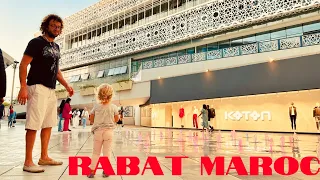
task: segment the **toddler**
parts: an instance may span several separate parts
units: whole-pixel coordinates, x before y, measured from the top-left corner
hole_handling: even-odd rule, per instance
[[[117,106],[110,103],[113,96],[113,87],[108,84],[103,84],[98,87],[97,99],[99,103],[95,105],[90,114],[90,120],[93,124],[91,132],[93,133],[94,137],[93,149],[92,160],[90,168],[91,168],[91,172],[88,176],[88,178],[94,178],[95,173],[94,169],[95,169],[102,150],[104,158],[105,157],[111,158],[110,157],[113,135],[113,130],[117,121],[119,120]],[[109,177],[104,172],[103,173],[103,177]]]

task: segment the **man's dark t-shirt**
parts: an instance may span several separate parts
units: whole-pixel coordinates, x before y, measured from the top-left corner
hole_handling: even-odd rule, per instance
[[[59,67],[60,51],[59,47],[56,43],[52,42],[52,43],[49,42],[41,36],[38,37],[33,39],[29,42],[29,43],[24,53],[26,55],[33,57],[33,59],[31,63],[31,67],[27,78],[27,85],[32,86],[30,85],[41,84],[51,89],[55,89],[56,85],[57,75]]]

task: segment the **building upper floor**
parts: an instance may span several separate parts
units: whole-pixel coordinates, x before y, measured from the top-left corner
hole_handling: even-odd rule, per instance
[[[149,9],[143,8],[143,18],[152,18],[153,14],[156,17],[158,11],[153,9],[160,6],[159,15],[162,13],[161,8],[165,1],[169,7],[165,17],[154,18],[152,21],[141,20],[147,23],[135,26],[127,26],[131,28],[125,28],[126,22],[126,18],[130,18],[130,23],[133,22],[133,16],[125,16],[126,12],[134,12],[139,18],[139,12],[133,11],[134,7],[127,11],[126,9],[120,12],[124,14],[124,16],[117,14],[117,18],[112,17],[112,23],[108,24],[103,23],[101,18],[90,22],[97,23],[93,26],[82,23],[84,28],[70,32],[67,27],[71,25],[67,17],[66,20],[66,28],[63,35],[58,38],[57,42],[62,48],[61,68],[65,70],[86,65],[127,56],[134,56],[139,53],[146,52],[193,39],[204,38],[220,35],[229,31],[239,31],[282,19],[301,16],[301,14],[316,15],[312,12],[319,10],[319,2],[316,0],[273,0],[269,1],[249,0],[231,0],[225,1],[221,0],[203,1],[205,0],[183,1],[174,1],[178,3],[171,6],[172,2],[168,0],[160,1],[158,5],[155,0],[151,2],[151,15],[147,17]],[[170,13],[168,12],[177,9],[181,7],[187,7],[183,10]],[[112,34],[113,28],[124,29]],[[92,14],[88,13],[87,16],[94,17]],[[123,21],[118,17],[123,17]],[[123,1],[114,1],[118,3]],[[72,25],[71,27],[77,27]]]

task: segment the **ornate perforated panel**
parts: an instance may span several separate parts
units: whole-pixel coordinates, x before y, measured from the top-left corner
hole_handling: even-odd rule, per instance
[[[154,23],[139,27],[131,30],[85,46],[65,51],[62,54],[61,67],[66,68],[97,61],[104,59],[141,51],[162,46],[180,41],[185,40],[191,37],[205,35],[211,33],[245,25],[266,21],[271,19],[291,15],[309,9],[319,7],[316,0],[218,0],[211,2],[158,21]],[[273,44],[269,42],[269,44],[260,44],[259,51],[273,50]],[[170,65],[177,64],[177,59],[167,59],[165,63]],[[231,55],[229,56],[237,55],[241,52],[229,52],[223,52]],[[91,19],[99,18],[90,13]],[[219,53],[212,54],[212,59],[219,55]],[[144,64],[143,66],[151,67],[151,64]],[[161,65],[161,62],[155,65]]]
[[[68,33],[79,29],[86,28],[87,26],[95,24],[95,23],[104,21],[109,17],[115,14],[126,10],[144,2],[150,1],[148,0],[113,0],[115,1],[107,0],[101,0],[101,1],[89,7],[70,16],[64,19],[65,23],[64,33],[68,34]]]

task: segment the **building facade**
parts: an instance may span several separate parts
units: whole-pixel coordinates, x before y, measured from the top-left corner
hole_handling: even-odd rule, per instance
[[[216,128],[230,130],[291,131],[288,107],[294,101],[299,110],[302,123],[298,125],[297,131],[310,132],[316,131],[312,110],[319,99],[309,97],[317,95],[319,86],[316,67],[320,67],[319,55],[320,39],[320,0],[153,0],[101,0],[101,1],[65,19],[65,28],[62,35],[56,39],[62,52],[60,67],[65,78],[72,84],[76,91],[72,101],[74,107],[92,107],[95,100],[94,93],[97,86],[104,82],[112,84],[116,92],[113,103],[125,107],[126,115],[125,123],[153,127],[173,127],[196,128],[193,122],[193,115],[196,109],[201,110],[202,104],[207,104],[216,109],[217,116],[212,123]],[[67,92],[58,84],[57,95],[60,100],[67,97]],[[178,116],[181,109],[185,110],[183,116]],[[197,119],[197,124],[201,127],[201,119]]]

